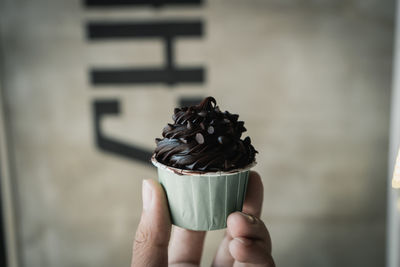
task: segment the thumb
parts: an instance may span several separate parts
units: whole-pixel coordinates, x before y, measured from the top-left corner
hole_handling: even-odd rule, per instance
[[[167,202],[165,194],[160,184],[153,180],[149,179],[143,181],[142,189],[143,209],[140,222],[136,233],[133,248],[132,267],[146,266],[150,267],[161,266],[167,266],[168,262],[168,245],[170,237],[171,225]]]

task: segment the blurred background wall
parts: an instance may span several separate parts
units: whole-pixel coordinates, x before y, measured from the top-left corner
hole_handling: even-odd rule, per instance
[[[195,102],[207,95],[215,96],[221,108],[240,114],[259,153],[256,168],[264,180],[265,198],[262,216],[270,230],[273,242],[273,253],[278,266],[384,266],[387,153],[393,36],[394,1],[362,0],[343,1],[323,0],[247,0],[188,1],[184,6],[161,1],[139,5],[117,6],[99,6],[103,1],[0,0],[2,71],[2,90],[12,173],[19,257],[22,266],[128,266],[130,261],[133,236],[141,211],[141,179],[156,178],[156,171],[146,160],[154,147],[154,138],[159,137],[175,106]],[[223,230],[208,233],[204,255],[204,267],[210,264]],[[152,25],[162,25],[173,31],[173,35],[157,32]]]

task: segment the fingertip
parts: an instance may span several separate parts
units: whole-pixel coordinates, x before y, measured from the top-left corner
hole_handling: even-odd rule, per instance
[[[145,184],[152,188],[154,190],[158,190],[162,187],[159,182],[153,179],[143,179],[143,184]]]
[[[149,187],[154,195],[154,197],[156,200],[156,202],[160,202],[160,201],[164,204],[166,204],[166,196],[163,188],[161,184],[157,181],[153,179],[144,179],[143,182],[143,187]]]
[[[258,172],[253,170],[250,171],[250,176],[258,177],[260,180],[261,178]]]
[[[264,194],[263,184],[260,176],[257,172],[253,171],[251,171],[249,177],[246,195],[245,200],[243,206],[243,212],[254,215],[258,217],[262,216],[261,215],[262,206]]]
[[[153,179],[143,179],[143,210],[141,221],[141,225],[143,223],[145,227],[157,228],[167,234],[165,235],[169,240],[169,235],[171,226],[170,213],[169,215],[168,202],[165,193],[162,187],[159,182]]]
[[[228,228],[238,220],[238,216],[240,216],[238,211],[232,213],[228,216],[227,221],[227,226]]]
[[[242,233],[242,229],[249,227],[250,224],[254,224],[256,222],[256,218],[255,217],[248,214],[246,214],[242,212],[234,212],[229,215],[227,219],[227,226],[228,230],[232,236],[233,237],[239,236],[238,235],[238,233]]]
[[[142,193],[143,211],[145,212],[151,209],[153,204],[153,192],[155,191],[152,186],[149,182],[148,180],[143,180],[142,185]]]
[[[254,171],[250,171],[249,178],[251,183],[252,183],[254,187],[261,189],[262,193],[264,188],[263,184],[262,179],[258,172]]]
[[[260,239],[264,240],[269,237],[268,231],[265,226],[263,222],[256,217],[242,212],[236,212],[231,214],[228,218],[227,223],[227,229],[229,233],[233,238],[242,237],[254,239]]]

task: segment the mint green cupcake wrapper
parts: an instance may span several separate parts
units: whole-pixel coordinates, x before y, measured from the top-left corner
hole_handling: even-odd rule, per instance
[[[202,174],[196,173],[190,174],[187,172],[184,174],[177,173],[171,170],[172,169],[153,160],[154,165],[158,166],[158,175],[159,181],[165,190],[168,201],[172,223],[177,226],[191,230],[204,231],[221,229],[226,228],[226,221],[229,214],[242,209],[247,187],[250,165],[248,168],[231,172],[206,173]]]

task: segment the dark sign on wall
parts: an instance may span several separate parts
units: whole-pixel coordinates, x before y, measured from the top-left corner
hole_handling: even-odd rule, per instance
[[[90,83],[94,89],[104,89],[104,85],[121,86],[130,85],[134,88],[141,85],[164,84],[166,91],[179,84],[196,84],[201,85],[205,83],[205,66],[185,67],[178,67],[175,63],[176,48],[173,43],[179,38],[202,38],[204,34],[204,23],[202,19],[173,18],[160,21],[155,19],[111,22],[102,20],[88,21],[85,28],[87,39],[90,43],[111,40],[130,40],[156,39],[162,40],[164,48],[164,65],[151,67],[117,68],[109,68],[98,66],[91,68],[88,73]],[[152,152],[136,144],[129,144],[104,134],[101,127],[101,121],[106,116],[120,114],[120,99],[93,99],[92,108],[96,143],[97,147],[106,152],[148,164]],[[192,8],[200,8],[204,2],[200,0],[119,0],[115,1],[97,0],[86,0],[84,3],[87,8],[102,8],[110,9],[122,6],[129,6],[133,8],[147,6],[158,9],[168,6],[184,6]],[[202,97],[188,97],[182,96],[176,101],[183,106],[198,103]]]

